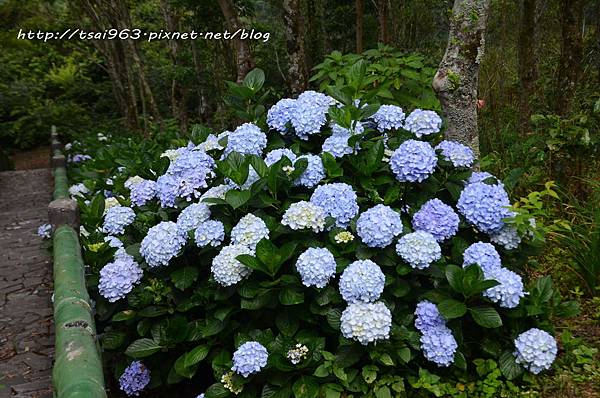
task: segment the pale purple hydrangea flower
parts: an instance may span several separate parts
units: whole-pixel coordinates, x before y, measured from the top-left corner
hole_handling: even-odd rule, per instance
[[[186,242],[186,233],[180,229],[176,223],[172,222],[161,222],[150,229],[142,241],[140,248],[140,253],[150,267],[155,267],[167,265],[171,259],[178,255],[179,251],[183,248]]]
[[[459,224],[459,217],[452,208],[436,198],[427,201],[413,216],[412,225],[415,230],[428,232],[434,236],[439,243],[448,239],[457,233]]]
[[[359,209],[356,194],[350,185],[343,183],[332,183],[318,186],[312,194],[310,201],[325,210],[326,215],[334,218],[338,227],[345,228],[349,223],[358,213]]]
[[[287,98],[279,100],[276,104],[271,107],[267,113],[267,123],[270,128],[275,130],[283,134],[287,133],[287,126],[290,122],[295,109],[296,100]]]
[[[295,186],[301,185],[308,188],[311,188],[318,184],[325,176],[325,172],[323,164],[321,158],[318,156],[310,154],[306,155],[302,155],[297,157],[296,162],[301,159],[307,159],[308,163],[307,167],[304,171],[294,182]]]
[[[257,373],[267,365],[268,357],[268,350],[262,345],[255,341],[250,341],[241,345],[233,354],[233,365],[231,370],[239,374],[244,377],[248,377],[249,375]]]
[[[467,146],[460,143],[454,141],[444,140],[435,147],[435,151],[440,150],[444,159],[447,161],[451,162],[454,167],[461,168],[466,168],[471,167],[475,159],[475,156],[472,150]]]
[[[300,255],[296,263],[296,268],[301,277],[303,285],[308,286],[314,286],[318,288],[323,288],[335,274],[336,270],[336,263],[333,255],[327,248],[309,248]]]
[[[487,233],[493,233],[501,229],[504,225],[503,219],[513,216],[509,209],[510,204],[508,196],[502,185],[490,185],[480,182],[467,185],[461,193],[457,205],[458,210],[464,215],[467,220],[481,231]]]
[[[339,285],[340,293],[345,301],[352,303],[359,301],[364,302],[373,302],[378,300],[384,288],[385,280],[385,276],[378,265],[370,260],[358,260],[350,264],[343,272],[340,278]]]
[[[122,206],[115,206],[110,208],[104,216],[103,231],[108,234],[113,235],[119,235],[125,233],[125,227],[131,224],[134,220],[136,216],[134,211],[131,208]]]
[[[98,287],[100,295],[107,299],[111,303],[116,301],[125,297],[142,278],[143,272],[133,257],[125,253],[122,253],[115,258],[113,262],[107,264],[99,271],[99,282]]]
[[[357,233],[361,239],[367,246],[372,247],[384,248],[392,243],[393,239],[401,233],[403,228],[400,214],[395,211],[391,208],[382,204],[378,204],[364,212],[360,215],[357,221],[356,226]]]
[[[119,380],[120,389],[129,396],[139,396],[139,394],[150,382],[150,371],[139,361],[134,361],[125,369]]]
[[[349,304],[347,308],[343,311],[340,320],[340,329],[344,337],[355,340],[364,345],[381,340],[385,340],[389,339],[392,322],[391,312],[384,303],[380,302],[370,303],[357,302]]]
[[[398,181],[403,182],[421,182],[430,176],[435,170],[437,163],[437,157],[434,150],[429,143],[415,140],[407,140],[400,145],[393,153],[390,159],[390,166]]]
[[[517,363],[522,365],[532,373],[538,374],[544,370],[549,370],[556,357],[558,350],[556,340],[547,332],[536,328],[532,328],[527,331],[520,334],[514,341],[515,347],[514,355]]]
[[[236,130],[228,135],[228,142],[223,154],[223,158],[225,158],[232,152],[237,152],[241,154],[254,154],[260,157],[267,144],[267,138],[265,133],[261,131],[259,127],[251,123],[245,123],[235,129]]]

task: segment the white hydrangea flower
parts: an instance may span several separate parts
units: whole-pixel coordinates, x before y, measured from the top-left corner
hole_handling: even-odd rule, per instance
[[[325,213],[324,209],[310,202],[305,201],[301,201],[292,204],[286,211],[283,216],[281,223],[295,230],[311,228],[314,232],[319,232],[323,231],[325,224]]]
[[[255,253],[245,245],[231,245],[223,247],[218,255],[213,258],[211,269],[212,275],[217,282],[223,286],[227,287],[236,284],[252,273],[252,270],[237,260],[236,257],[243,254],[253,255]]]
[[[252,214],[248,214],[241,218],[237,225],[231,230],[231,243],[237,245],[243,245],[248,247],[252,250],[255,250],[256,246],[260,240],[264,238],[269,239],[269,231],[264,221],[260,218]]]

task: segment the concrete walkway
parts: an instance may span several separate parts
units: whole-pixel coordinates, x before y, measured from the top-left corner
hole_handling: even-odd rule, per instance
[[[52,317],[52,264],[51,255],[42,239],[37,236],[37,227],[47,222],[47,207],[52,195],[52,180],[49,168],[17,171],[0,172],[0,398],[16,397],[45,398],[52,398],[51,375],[54,341]]]

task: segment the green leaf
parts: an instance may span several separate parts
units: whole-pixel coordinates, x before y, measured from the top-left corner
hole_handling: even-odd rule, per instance
[[[408,363],[411,359],[411,351],[409,347],[401,347],[397,352],[398,356],[404,363]]]
[[[313,374],[314,376],[322,378],[325,377],[329,376],[330,372],[327,365],[325,364],[320,364],[315,370]]]
[[[250,89],[255,92],[259,91],[262,87],[264,83],[265,79],[265,75],[263,70],[259,68],[255,68],[248,73],[245,77],[243,82],[244,86]]]
[[[135,318],[136,312],[135,310],[124,310],[115,314],[112,318],[112,322],[116,322],[125,321]]]
[[[383,386],[381,387],[380,387],[376,390],[375,395],[376,398],[392,398],[391,392],[389,388],[387,386]]]
[[[190,287],[197,280],[199,272],[197,268],[188,266],[178,269],[171,273],[171,280],[177,289],[182,290],[182,291]]]
[[[276,325],[281,332],[284,336],[291,337],[295,334],[299,327],[299,322],[298,318],[292,315],[290,311],[285,310],[278,313],[275,320]]]
[[[163,348],[154,341],[154,340],[146,338],[142,338],[135,341],[126,349],[125,354],[131,357],[136,358],[143,358],[151,355]]]
[[[456,292],[463,293],[463,284],[464,270],[459,266],[452,264],[446,265],[445,274],[447,279],[450,285]]]
[[[244,190],[240,191],[236,190],[228,190],[225,195],[225,200],[234,210],[246,204],[251,197],[252,194],[250,190]]]
[[[438,309],[443,317],[448,320],[461,317],[466,313],[467,309],[466,305],[462,302],[452,299],[446,299],[441,302],[437,305]]]
[[[377,377],[378,367],[374,365],[367,365],[362,368],[362,369],[361,373],[363,378],[367,384],[371,384],[375,381]]]
[[[320,155],[325,169],[329,178],[334,178],[343,176],[343,168],[336,163],[335,157],[328,152],[324,152]]]
[[[338,330],[340,329],[341,319],[340,321],[341,316],[341,312],[339,309],[335,308],[331,308],[326,314],[327,322],[333,329]]]
[[[200,345],[185,354],[184,365],[187,367],[193,366],[201,361],[206,358],[210,350],[209,346],[205,345]]]
[[[496,328],[502,326],[502,321],[500,316],[494,308],[486,306],[481,306],[479,307],[469,308],[469,311],[475,322],[481,326],[487,328]]]
[[[230,396],[231,395],[229,391],[224,387],[222,383],[215,383],[210,386],[209,386],[205,392],[205,397],[208,398],[225,398]]]
[[[499,367],[502,373],[508,380],[512,380],[519,376],[523,372],[523,368],[518,364],[516,363],[514,355],[512,351],[506,351],[501,354],[499,361]]]
[[[284,288],[280,291],[279,296],[279,300],[281,304],[286,305],[293,305],[300,304],[304,302],[304,294],[302,291],[291,288]]]
[[[101,339],[101,344],[103,349],[112,350],[116,349],[119,347],[125,342],[127,335],[125,332],[117,331],[108,331],[103,333]]]
[[[185,360],[186,354],[182,354],[176,361],[173,366],[173,368],[177,374],[183,377],[190,379],[194,376],[195,372],[196,372],[197,366],[191,365],[193,366],[186,366],[185,364]]]
[[[266,164],[263,159],[255,155],[251,155],[250,158],[250,163],[252,167],[261,178],[266,177],[269,173],[269,168]]]
[[[318,396],[319,390],[319,386],[315,378],[311,376],[301,376],[293,385],[292,389],[294,394],[294,398],[314,398]]]
[[[139,315],[143,317],[157,317],[163,315],[167,313],[167,309],[163,307],[155,306],[150,306],[144,308],[138,312],[138,316]]]

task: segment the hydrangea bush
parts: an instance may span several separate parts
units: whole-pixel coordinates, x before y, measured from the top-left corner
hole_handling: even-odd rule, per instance
[[[249,120],[220,134],[198,127],[187,141],[113,144],[70,172],[84,181],[74,190],[82,209],[84,258],[91,271],[87,282],[94,298],[104,355],[126,394],[131,395],[184,382],[193,387],[194,397],[373,397],[411,395],[410,379],[425,369],[467,379],[475,373],[475,359],[494,359],[508,380],[549,368],[557,353],[549,317],[573,314],[574,305],[562,302],[549,279],[524,280],[520,271],[531,248],[528,234],[509,239],[500,237],[511,216],[509,197],[502,184],[472,173],[472,152],[457,143],[443,141],[442,121],[434,111],[379,105],[377,95],[357,96],[365,72],[358,67],[349,72],[347,87],[331,89],[331,95],[311,91],[278,101],[267,112],[262,105],[239,111]],[[263,76],[255,70],[235,92],[252,100],[261,91]],[[324,141],[344,134],[348,150],[333,153],[324,148]],[[104,214],[108,196],[119,204]]]

